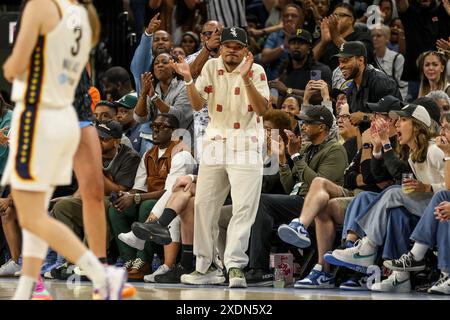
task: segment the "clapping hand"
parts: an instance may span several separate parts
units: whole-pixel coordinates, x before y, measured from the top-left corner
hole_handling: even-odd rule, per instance
[[[301,142],[302,144],[301,137],[297,136],[290,130],[285,129],[284,131],[286,134],[288,138],[288,152],[291,156],[294,154],[299,152],[301,148]]]
[[[149,96],[153,96],[155,92],[153,84],[153,76],[151,72],[146,72],[142,74],[141,75],[141,88],[142,94],[145,94]]]
[[[183,77],[185,81],[189,81],[193,79],[192,78],[189,65],[187,63],[184,58],[180,57],[179,58],[179,62],[175,62],[172,58],[169,62],[171,66],[175,71],[175,72]]]

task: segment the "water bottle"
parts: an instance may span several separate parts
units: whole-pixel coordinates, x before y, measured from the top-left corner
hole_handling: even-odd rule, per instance
[[[277,266],[275,266],[274,273],[273,287],[276,288],[284,288],[285,286],[285,282],[284,273],[282,269]]]
[[[160,266],[161,265],[161,261],[158,255],[155,253],[153,256],[152,264],[151,265],[152,269],[152,273],[156,271]]]

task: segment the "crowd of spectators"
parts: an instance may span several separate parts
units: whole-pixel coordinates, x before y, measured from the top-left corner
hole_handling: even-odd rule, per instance
[[[130,279],[149,282],[176,283],[195,270],[193,246],[195,222],[194,199],[202,141],[209,121],[208,108],[214,108],[218,113],[223,106],[205,106],[197,111],[192,107],[185,80],[174,68],[174,62],[187,62],[194,81],[201,78],[203,65],[221,55],[220,33],[226,27],[241,27],[247,30],[249,48],[257,64],[263,66],[270,91],[269,109],[262,117],[266,137],[263,150],[264,168],[276,168],[264,175],[256,219],[249,233],[245,279],[248,285],[264,285],[273,281],[270,254],[290,250],[300,264],[309,263],[297,277],[294,288],[334,288],[388,292],[406,292],[426,289],[431,293],[450,294],[450,5],[449,0],[376,0],[372,1],[336,0],[213,0],[123,1],[124,7],[131,15],[139,41],[129,66],[114,66],[102,74],[100,83],[95,84],[100,93],[100,101],[91,89],[92,110],[102,149],[105,213],[108,218],[108,262],[126,267]],[[13,203],[8,188],[3,188],[0,201],[0,213],[5,245],[0,247],[8,258],[0,268],[0,276],[17,276],[21,269],[20,249],[21,237]],[[84,238],[81,201],[75,179],[73,185],[56,189],[49,213],[72,229],[80,238]],[[223,205],[218,226],[214,228],[217,265],[224,261],[227,233],[233,199],[229,196]],[[12,108],[0,96],[0,176],[8,153],[8,132]],[[50,250],[41,272],[45,278],[66,279],[75,270]],[[386,277],[372,285],[367,280],[372,265],[379,265]],[[151,267],[155,254],[162,257],[161,265]],[[146,21],[145,10],[154,14]]]

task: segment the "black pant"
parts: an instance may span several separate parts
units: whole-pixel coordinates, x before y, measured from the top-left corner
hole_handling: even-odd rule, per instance
[[[259,205],[255,221],[252,227],[250,238],[249,252],[249,267],[253,269],[260,269],[269,270],[270,258],[271,240],[273,228],[278,226],[284,223],[289,224],[291,220],[300,216],[300,212],[302,208],[304,200],[302,196],[293,195],[265,194],[261,194]]]

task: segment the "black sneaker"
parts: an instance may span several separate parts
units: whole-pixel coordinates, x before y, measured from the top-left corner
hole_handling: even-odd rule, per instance
[[[249,287],[250,286],[256,287],[267,286],[272,286],[274,278],[273,274],[262,269],[250,269],[245,275],[246,281]]]
[[[181,283],[180,279],[182,275],[187,274],[188,274],[194,271],[194,269],[188,270],[184,269],[181,265],[182,264],[177,264],[176,266],[166,273],[161,275],[156,275],[155,278],[155,282],[158,283],[170,283],[172,284]]]
[[[58,267],[51,270],[50,272],[52,279],[62,280],[66,280],[73,274],[73,270],[75,267],[75,265],[67,263],[64,263]]]
[[[425,259],[423,259],[419,261],[414,260],[414,255],[410,252],[406,253],[408,254],[403,254],[399,259],[391,260],[386,260],[383,264],[385,267],[394,271],[420,271],[424,270],[426,266]]]
[[[132,225],[132,230],[136,237],[143,240],[149,240],[154,242],[160,245],[169,245],[172,241],[168,227],[163,226],[157,221],[153,221],[145,223],[134,222]]]

